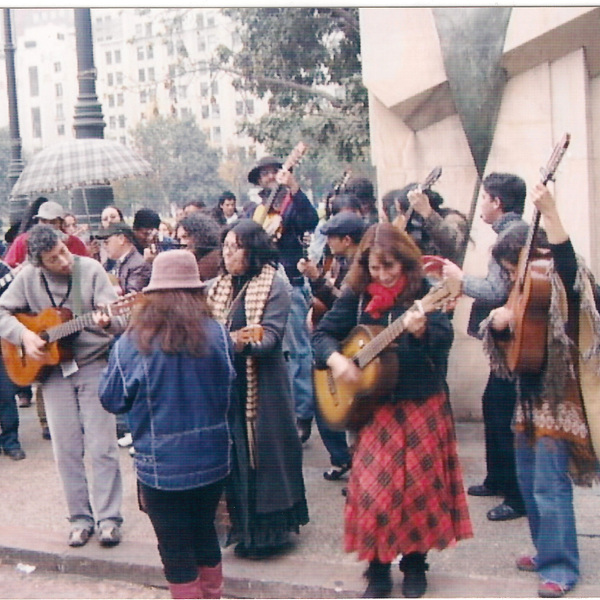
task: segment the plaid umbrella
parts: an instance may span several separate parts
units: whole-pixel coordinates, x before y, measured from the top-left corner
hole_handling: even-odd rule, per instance
[[[48,147],[36,154],[29,162],[20,175],[11,192],[12,196],[48,193],[74,188],[95,185],[107,185],[117,180],[151,174],[152,168],[149,163],[127,147],[115,141],[96,138],[86,138],[82,139],[74,139]]]

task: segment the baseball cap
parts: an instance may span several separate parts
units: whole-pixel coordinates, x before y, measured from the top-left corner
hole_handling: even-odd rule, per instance
[[[352,212],[346,211],[339,213],[328,220],[323,226],[321,230],[322,233],[327,236],[332,235],[341,236],[357,234],[361,234],[364,230],[366,225],[362,217]]]
[[[51,221],[58,218],[63,218],[64,212],[65,212],[62,206],[56,202],[52,201],[48,201],[41,204],[38,210],[37,214],[34,218],[38,219],[42,219],[46,220]]]
[[[107,239],[112,236],[121,234],[126,235],[129,239],[133,240],[133,231],[126,223],[120,222],[115,223],[111,223],[109,227],[100,229],[95,233],[95,237],[99,239]]]

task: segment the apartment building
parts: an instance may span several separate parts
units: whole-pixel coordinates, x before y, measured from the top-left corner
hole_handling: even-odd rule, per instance
[[[210,62],[219,44],[234,48],[238,43],[232,23],[216,8],[91,8],[95,68],[97,72],[96,90],[106,125],[103,136],[128,145],[133,127],[155,115],[194,116],[212,145],[220,149],[225,157],[252,158],[262,150],[251,140],[237,134],[239,122],[246,117],[257,117],[266,111],[266,103],[233,88],[231,76],[210,67]],[[78,94],[77,63],[73,11],[68,9],[12,9],[20,127],[24,154],[31,153],[73,135],[73,116]],[[6,89],[5,70],[0,70],[0,89]],[[0,111],[0,119],[8,120],[6,111]]]

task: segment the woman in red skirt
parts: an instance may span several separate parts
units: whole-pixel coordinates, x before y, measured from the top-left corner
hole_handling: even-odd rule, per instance
[[[404,574],[402,590],[405,597],[420,597],[426,592],[426,553],[433,548],[440,550],[473,535],[465,496],[445,378],[449,350],[453,339],[452,325],[446,314],[418,301],[431,288],[422,273],[420,252],[410,237],[389,223],[372,225],[364,236],[347,277],[343,294],[323,318],[312,336],[317,368],[329,368],[335,380],[351,384],[360,381],[362,370],[343,354],[342,342],[357,324],[388,327],[401,316],[405,330],[388,349],[397,355],[398,375],[392,392],[375,404],[371,417],[359,428],[345,511],[345,548],[347,552],[357,551],[359,559],[370,561],[365,574],[369,583],[363,597],[389,597],[393,588],[390,563],[401,554],[400,569]]]

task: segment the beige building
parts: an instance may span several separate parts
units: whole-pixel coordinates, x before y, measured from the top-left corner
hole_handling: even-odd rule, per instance
[[[435,165],[443,166],[443,175],[434,188],[445,198],[446,204],[470,214],[482,177],[493,171],[518,173],[531,186],[540,181],[540,168],[545,166],[553,148],[565,132],[571,133],[571,143],[557,173],[554,190],[561,214],[578,252],[584,257],[596,275],[600,275],[600,244],[597,195],[600,152],[600,7],[437,8],[360,8],[364,84],[369,89],[372,160],[376,170],[379,195],[424,178]],[[455,415],[460,419],[480,419],[480,400],[489,370],[479,342],[465,334],[471,300],[462,298],[455,315],[455,341],[451,355],[449,378]],[[482,222],[475,206],[471,242],[464,261],[466,272],[484,275],[494,237],[490,227]],[[484,44],[494,38],[500,41],[495,73],[502,76],[502,84],[486,96],[484,76],[479,105],[477,85],[469,85],[470,71],[480,68],[494,50]],[[499,34],[488,11],[495,11],[506,28]],[[459,33],[455,44],[449,44],[448,29]],[[532,205],[527,200],[524,219],[531,221]],[[481,140],[489,139],[485,151],[481,152]],[[456,65],[463,59],[464,72]]]

